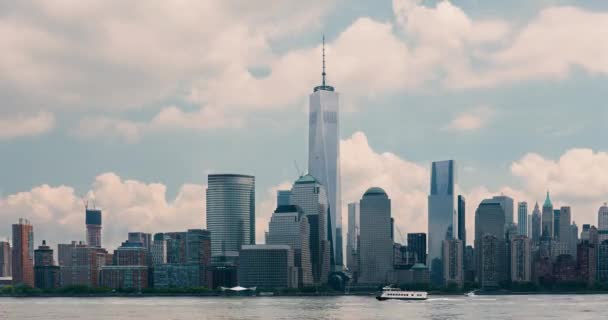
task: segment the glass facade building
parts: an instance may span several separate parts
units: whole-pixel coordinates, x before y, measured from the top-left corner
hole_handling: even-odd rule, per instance
[[[102,211],[95,209],[86,209],[85,216],[87,244],[91,247],[102,248]]]
[[[347,265],[352,274],[357,272],[358,262],[358,256],[360,228],[360,210],[359,203],[354,202],[348,204],[348,228],[346,249],[347,255]]]
[[[528,206],[527,202],[519,202],[518,205],[518,231],[519,235],[526,236],[528,236]]]
[[[458,223],[458,228],[457,239],[462,241],[463,242],[463,246],[466,247],[466,201],[464,197],[465,196],[459,195],[457,199]]]
[[[482,287],[484,288],[497,286],[500,281],[507,279],[506,253],[505,230],[505,213],[504,208],[501,204],[493,198],[482,201],[475,213],[475,248],[477,252],[477,266],[476,270],[479,270],[478,279]]]
[[[228,260],[236,259],[242,246],[255,243],[255,178],[252,176],[236,174],[209,174],[208,179],[208,187],[206,193],[206,215],[208,232],[211,232],[211,251],[214,262],[224,262]]]
[[[330,257],[336,266],[342,266],[342,218],[340,164],[340,140],[339,95],[332,86],[325,85],[325,75],[323,75],[323,85],[315,87],[309,98],[309,134],[308,171],[313,176],[326,188],[330,212],[328,240],[331,247]]]
[[[455,185],[455,163],[452,159],[447,161],[433,162],[431,170],[431,191],[428,200],[428,264],[432,269],[434,265],[441,266],[442,250],[442,246],[443,240],[455,238],[453,237],[458,234],[457,212],[455,206],[454,183]]]
[[[297,269],[294,265],[294,256],[293,251],[290,246],[284,245],[244,245],[240,253],[238,273],[239,284],[244,287],[273,288],[297,288]]]

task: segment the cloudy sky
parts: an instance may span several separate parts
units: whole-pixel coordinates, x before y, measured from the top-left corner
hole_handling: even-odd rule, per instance
[[[608,147],[603,130],[608,119],[606,96],[608,81],[608,2],[604,0],[463,0],[441,1],[317,0],[89,1],[33,1],[0,2],[0,238],[10,236],[10,223],[27,216],[35,226],[36,242],[46,239],[53,243],[85,239],[82,197],[95,198],[96,205],[104,209],[104,238],[110,248],[125,238],[127,230],[153,232],[205,227],[204,193],[207,173],[245,173],[257,176],[257,239],[262,240],[269,216],[275,206],[274,191],[288,186],[298,177],[294,162],[306,168],[308,95],[320,81],[320,37],[327,36],[328,81],[341,93],[343,203],[358,200],[369,186],[382,186],[393,200],[393,210],[400,232],[425,231],[430,161],[448,159],[457,160],[459,191],[467,197],[469,240],[472,236],[474,209],[484,197],[502,193],[533,204],[551,190],[555,205],[571,205],[576,223],[596,223],[598,207],[608,199]]]

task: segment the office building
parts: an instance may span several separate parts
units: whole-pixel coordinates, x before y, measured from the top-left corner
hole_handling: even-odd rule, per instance
[[[60,287],[60,267],[54,264],[53,250],[47,245],[44,239],[41,245],[34,251],[35,260],[34,265],[35,287],[41,289],[54,289]]]
[[[436,284],[442,284],[442,271],[433,269],[441,269],[442,246],[443,240],[454,238],[454,235],[458,235],[457,213],[455,206],[454,190],[455,178],[455,164],[453,160],[446,160],[448,161],[433,162],[431,170],[431,188],[428,200],[428,266],[430,266],[432,281]]]
[[[311,175],[307,174],[299,178],[294,184],[291,191],[291,204],[300,207],[306,216],[310,226],[310,237],[309,242],[313,277],[315,284],[323,284],[327,283],[329,274],[331,267],[331,246],[329,242],[328,231],[330,228],[326,222],[330,220],[329,213],[329,204],[327,198],[327,194],[323,185]]]
[[[326,188],[329,206],[328,233],[328,239],[330,247],[330,258],[333,266],[339,268],[343,267],[342,254],[342,219],[340,161],[340,136],[339,95],[332,86],[326,85],[325,60],[324,48],[323,50],[323,61],[322,84],[314,88],[313,92],[309,97],[309,129],[308,172],[314,177]]]
[[[238,269],[238,277],[239,285],[246,287],[269,288],[297,288],[298,284],[298,280],[297,269],[294,264],[294,258],[293,251],[289,245],[244,245],[240,253]]]
[[[152,262],[152,266],[161,265],[167,263],[167,240],[163,233],[158,233],[154,235],[152,244],[151,248]]]
[[[233,263],[238,257],[238,253],[242,246],[255,243],[255,177],[246,175],[232,174],[209,174],[208,179],[208,187],[206,193],[206,209],[207,228],[211,233],[212,259],[218,263]]]
[[[151,250],[152,240],[152,236],[150,233],[138,232],[129,232],[128,235],[127,241],[130,243],[141,243],[142,247],[147,251]]]
[[[87,245],[91,247],[102,248],[102,211],[95,209],[88,209],[87,207],[85,214],[86,232]]]
[[[417,263],[426,264],[427,260],[427,235],[424,233],[407,233],[407,245],[408,251],[413,252]]]
[[[383,284],[388,283],[390,274],[393,269],[393,241],[390,236],[391,220],[391,201],[385,191],[380,188],[374,187],[367,190],[360,201],[360,273],[358,281],[362,284]]]
[[[561,211],[558,209],[554,209],[553,212],[553,239],[556,239],[554,240],[558,241],[561,239],[560,234],[560,221]]]
[[[603,206],[599,208],[598,213],[598,240],[601,244],[604,240],[608,240],[608,207],[606,203],[605,202]]]
[[[526,236],[528,236],[528,207],[527,202],[519,202],[518,205],[518,229],[519,235]]]
[[[492,199],[487,199],[482,201],[477,210],[475,216],[475,247],[477,255],[477,264],[478,278],[480,283],[484,288],[497,286],[500,281],[506,280],[507,276],[506,274],[505,257],[506,253],[505,242],[505,214],[503,205],[499,202]]]
[[[12,251],[12,272],[13,284],[18,285],[26,285],[30,287],[34,287],[34,272],[33,268],[34,250],[34,239],[33,226],[25,219],[19,219],[19,223],[12,225],[13,246]]]
[[[541,237],[549,239],[553,238],[554,234],[554,216],[553,205],[550,198],[549,192],[547,192],[546,200],[543,205],[542,212],[542,224]]]
[[[538,245],[538,242],[539,244],[542,233],[542,223],[541,212],[538,203],[536,203],[533,212],[531,220],[531,239],[534,245]]]
[[[466,202],[464,196],[460,195],[459,195],[457,199],[458,199],[457,203],[458,217],[458,228],[457,239],[461,240],[463,244],[463,246],[466,246]]]
[[[12,257],[11,256],[11,247],[9,242],[7,241],[0,241],[0,277],[4,278],[8,277],[12,277],[11,268]]]
[[[597,248],[595,244],[591,243],[587,240],[582,240],[577,246],[577,272],[578,272],[580,281],[586,282],[588,286],[592,286],[595,282],[597,274]]]
[[[608,240],[605,240],[599,244],[597,254],[597,278],[598,282],[603,283],[608,283]]]
[[[464,280],[464,264],[463,266],[464,259],[463,254],[464,244],[462,240],[455,239],[443,240],[443,253],[442,257],[443,267],[443,277],[446,288],[454,285],[460,288],[463,286]]]
[[[505,213],[505,230],[514,224],[514,200],[511,198],[507,196],[502,195],[500,196],[494,196],[492,199],[493,201],[498,203],[502,206]]]
[[[279,206],[274,212],[269,223],[269,229],[267,237],[267,244],[272,245],[287,245],[292,248],[294,255],[294,263],[296,268],[298,268],[298,287],[305,287],[313,285],[313,280],[312,267],[310,253],[310,226],[307,218],[302,209],[294,205],[289,205],[285,206]]]
[[[122,243],[114,252],[112,265],[102,266],[101,271],[100,278],[101,286],[114,289],[132,289],[140,291],[148,287],[149,280],[148,257],[149,250],[145,246],[143,241],[135,236],[136,233],[133,233],[133,237],[130,233],[129,237],[132,241],[128,240]]]
[[[355,279],[358,274],[358,259],[360,228],[360,212],[359,203],[355,202],[348,204],[348,229],[346,250],[347,256],[347,265],[350,272]]]
[[[532,278],[532,250],[531,252],[532,244],[529,237],[521,235],[511,239],[510,245],[511,249],[510,262],[511,266],[510,270],[511,270],[510,278],[512,282],[530,282]]]
[[[291,194],[291,190],[278,190],[277,193],[277,207],[282,206],[286,206],[291,204],[291,198],[290,200]]]

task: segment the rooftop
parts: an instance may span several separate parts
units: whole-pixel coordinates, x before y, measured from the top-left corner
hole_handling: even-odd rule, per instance
[[[365,192],[363,196],[381,195],[387,196],[386,192],[381,188],[377,187],[371,187]]]
[[[298,180],[295,181],[295,184],[300,184],[315,183],[319,183],[317,179],[311,175],[309,174],[305,174],[307,175],[300,176]]]

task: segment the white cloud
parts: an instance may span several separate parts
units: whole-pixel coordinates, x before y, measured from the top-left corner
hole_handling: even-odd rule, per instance
[[[475,131],[480,129],[486,126],[493,116],[495,111],[491,108],[487,107],[478,107],[466,112],[460,114],[455,117],[448,125],[444,127],[445,130],[456,131]]]
[[[181,186],[175,198],[167,201],[166,186],[159,183],[146,183],[135,180],[123,179],[113,173],[105,173],[96,177],[91,189],[86,196],[95,199],[95,204],[103,210],[103,245],[110,251],[126,239],[128,231],[158,232],[165,231],[178,231],[190,228],[203,228],[205,224],[205,185],[185,184]],[[44,239],[53,244],[85,239],[84,216],[84,207],[79,195],[72,187],[41,185],[28,191],[9,195],[0,199],[0,215],[6,223],[1,225],[0,233],[10,237],[10,224],[16,222],[19,217],[28,218],[34,226],[36,245]]]
[[[40,112],[36,114],[30,115],[19,114],[14,116],[6,116],[4,117],[0,115],[0,140],[6,140],[18,137],[41,135],[50,131],[55,127],[55,118],[53,114],[46,112]]]

